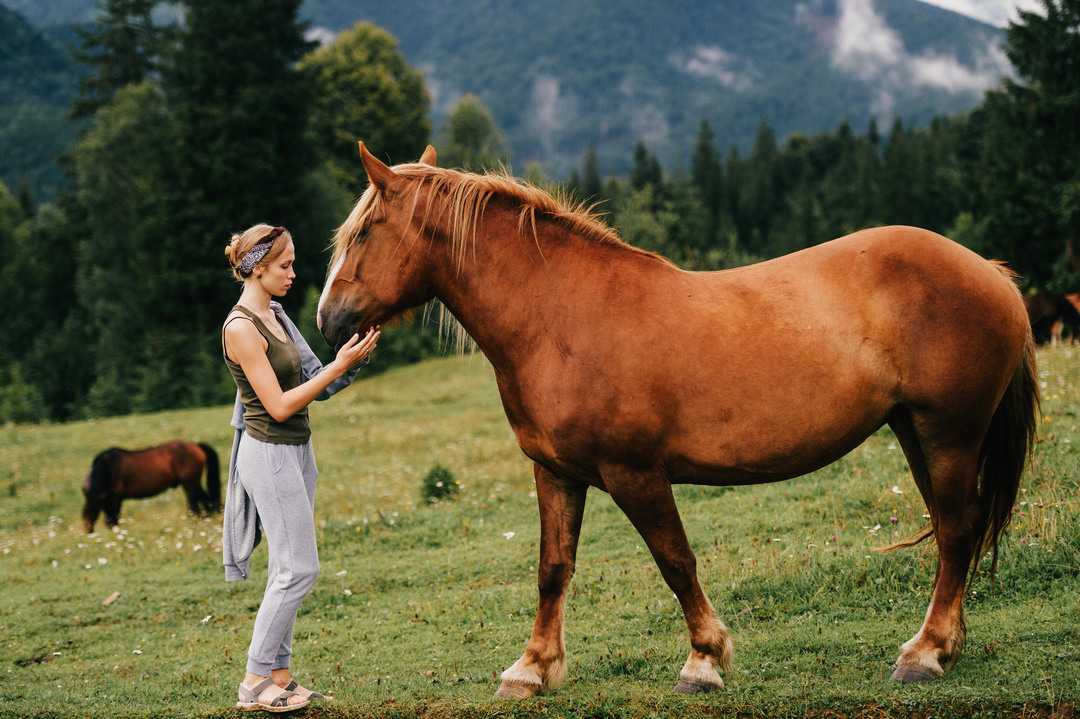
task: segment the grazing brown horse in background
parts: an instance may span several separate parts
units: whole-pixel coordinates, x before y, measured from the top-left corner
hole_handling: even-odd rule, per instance
[[[1064,328],[1069,328],[1071,339],[1075,342],[1080,336],[1080,311],[1068,297],[1047,291],[1039,291],[1023,297],[1036,344],[1059,344],[1062,340]]]
[[[120,507],[123,499],[151,497],[178,485],[184,489],[190,511],[196,514],[216,512],[220,506],[220,473],[218,455],[212,447],[206,444],[181,441],[175,441],[142,450],[131,451],[115,447],[103,451],[95,457],[83,483],[83,492],[86,499],[83,510],[84,530],[91,533],[100,511],[104,511],[106,524],[114,527],[118,522]],[[204,467],[206,471],[206,490],[200,485]]]
[[[732,641],[698,582],[696,563],[673,498],[672,484],[736,485],[778,481],[811,472],[842,457],[887,423],[896,434],[929,512],[930,526],[898,547],[934,535],[940,555],[930,603],[921,629],[903,645],[892,678],[902,682],[928,681],[944,674],[960,658],[965,637],[963,602],[969,576],[984,551],[996,545],[1007,524],[1035,431],[1038,405],[1034,347],[1023,302],[1011,272],[938,235],[910,227],[874,228],[761,264],[720,272],[685,272],[660,257],[627,245],[584,209],[567,207],[543,191],[501,175],[472,175],[435,167],[431,147],[417,163],[389,168],[360,146],[370,184],[335,238],[335,251],[317,313],[321,331],[331,346],[436,297],[491,362],[507,417],[525,454],[532,459],[540,514],[539,603],[532,634],[521,658],[503,674],[498,696],[530,696],[559,685],[567,673],[563,630],[567,587],[572,575],[588,488],[606,491],[634,524],[684,611],[692,647],[675,690],[704,691],[724,686],[716,667],[728,668]]]

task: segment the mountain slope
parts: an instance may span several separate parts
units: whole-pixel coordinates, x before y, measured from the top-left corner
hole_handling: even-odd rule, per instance
[[[702,118],[709,118],[721,150],[732,144],[747,150],[763,117],[782,139],[793,133],[815,134],[835,130],[844,116],[861,132],[873,116],[885,133],[896,114],[915,125],[925,125],[933,115],[967,111],[981,102],[982,92],[1009,71],[1000,29],[916,0],[626,0],[565,0],[559,3],[534,0],[307,0],[302,11],[315,27],[338,32],[366,19],[396,35],[407,60],[424,70],[433,99],[435,127],[466,92],[480,96],[494,114],[514,152],[518,169],[535,158],[557,177],[578,166],[589,142],[597,146],[602,172],[625,170],[639,139],[666,165],[687,164]],[[41,24],[88,20],[94,0],[0,0]]]
[[[25,178],[35,199],[51,198],[53,189],[61,182],[61,171],[54,158],[74,139],[74,128],[64,115],[77,86],[76,66],[67,52],[32,26],[19,14],[0,6],[0,98],[0,157],[0,180],[13,192]]]
[[[782,138],[796,132],[812,134],[835,129],[844,115],[859,129],[875,115],[886,130],[895,114],[922,125],[934,115],[971,109],[1009,67],[1000,49],[1001,30],[915,0],[670,0],[567,0],[559,4],[532,0],[400,0],[390,3],[367,0],[308,0],[304,9],[315,25],[338,31],[366,18],[398,37],[407,59],[424,70],[433,94],[437,122],[464,92],[477,93],[492,110],[514,148],[518,165],[535,158],[557,173],[576,163],[588,142],[596,143],[605,169],[624,168],[639,138],[666,163],[689,156],[701,119],[708,117],[722,147],[732,142],[746,149],[764,116]]]

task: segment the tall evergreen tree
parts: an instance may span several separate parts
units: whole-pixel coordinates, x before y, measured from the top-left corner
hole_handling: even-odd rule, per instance
[[[301,0],[184,0],[184,24],[177,48],[164,65],[163,84],[179,130],[179,162],[169,201],[176,224],[161,238],[160,251],[165,261],[158,278],[165,324],[192,323],[204,328],[216,323],[236,292],[223,266],[222,253],[230,233],[264,221],[286,225],[297,235],[297,272],[323,273],[320,236],[307,233],[305,182],[316,161],[307,134],[312,88],[295,66],[314,45],[303,38],[306,25],[297,19]]]
[[[836,152],[834,160],[822,179],[823,210],[826,234],[830,236],[839,236],[856,229],[859,205],[859,199],[866,190],[858,186],[858,141],[853,132],[848,119],[844,117],[836,136]]]
[[[759,125],[754,145],[745,170],[742,184],[736,186],[740,188],[740,240],[751,252],[767,256],[775,254],[770,245],[773,224],[783,200],[779,193],[776,135],[764,117]]]
[[[887,224],[904,224],[918,226],[922,224],[920,220],[923,209],[918,202],[919,182],[926,179],[920,175],[919,160],[912,134],[904,125],[901,117],[896,116],[883,151],[882,174],[881,210],[883,221]]]
[[[156,75],[161,55],[172,33],[170,28],[155,25],[153,16],[155,8],[162,4],[163,0],[105,0],[102,12],[91,28],[74,28],[80,39],[81,48],[73,50],[74,58],[89,69],[89,73],[79,80],[79,93],[71,102],[71,114],[74,119],[81,119],[91,116],[101,107],[111,101],[117,91],[125,87],[138,84]]]
[[[77,301],[88,319],[88,330],[92,335],[94,384],[90,389],[89,414],[100,416],[126,413],[141,408],[136,383],[138,368],[148,363],[170,363],[169,356],[148,356],[145,341],[150,328],[179,331],[184,343],[191,343],[192,329],[164,322],[161,304],[172,308],[173,298],[159,294],[158,282],[173,260],[162,247],[175,229],[168,206],[156,189],[167,186],[175,171],[177,128],[158,87],[149,82],[119,90],[114,100],[95,115],[95,123],[83,135],[72,156],[78,185],[77,199],[86,216],[86,232],[77,246]],[[166,386],[156,393],[152,410],[170,406],[177,389]]]
[[[603,201],[602,182],[598,166],[597,152],[594,143],[589,143],[584,160],[581,183],[581,193],[586,202],[593,203]]]
[[[629,179],[632,189],[639,190],[651,185],[655,190],[660,188],[663,180],[663,174],[662,169],[657,158],[649,152],[641,140],[636,145],[631,169],[629,175]]]
[[[705,240],[710,244],[714,242],[718,235],[720,212],[720,199],[722,192],[722,170],[719,151],[713,143],[714,135],[707,118],[703,118],[692,158],[691,171],[692,184],[697,188],[706,213]]]
[[[988,93],[984,106],[985,142],[981,172],[987,241],[1036,285],[1074,292],[1080,280],[1078,253],[1080,249],[1080,52],[1080,0],[1041,0],[1041,12],[1024,12],[1008,27],[1006,51],[1015,68],[1018,80],[1005,79],[1001,89]]]

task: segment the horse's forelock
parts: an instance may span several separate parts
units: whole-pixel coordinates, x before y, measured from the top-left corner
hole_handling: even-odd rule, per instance
[[[335,266],[348,249],[355,244],[373,218],[384,210],[382,196],[372,184],[361,196],[354,206],[347,219],[337,229],[331,244],[333,249],[330,266]]]

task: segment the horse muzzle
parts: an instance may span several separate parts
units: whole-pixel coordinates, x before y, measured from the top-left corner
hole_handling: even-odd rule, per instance
[[[341,303],[322,308],[319,315],[319,325],[324,341],[337,352],[354,333],[364,334],[366,328],[362,330],[362,313]]]

